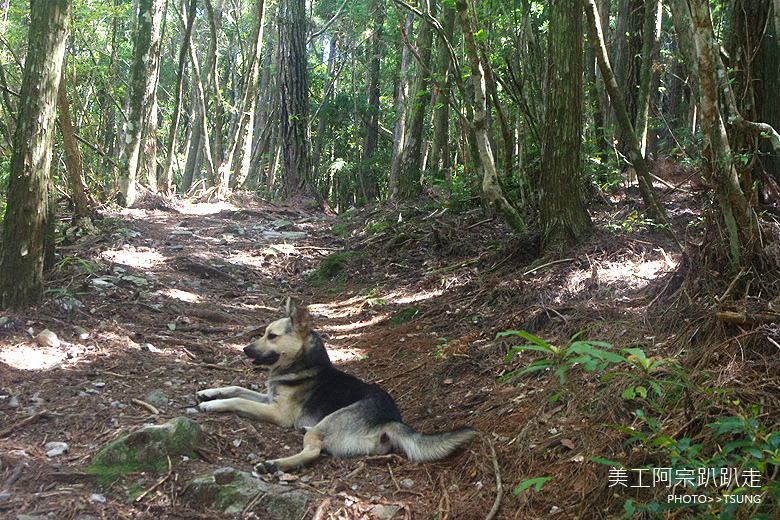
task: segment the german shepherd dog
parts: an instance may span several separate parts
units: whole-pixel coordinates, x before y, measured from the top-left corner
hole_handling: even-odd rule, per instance
[[[302,451],[294,455],[256,464],[255,471],[259,473],[272,473],[302,467],[312,462],[324,451],[336,457],[382,455],[399,448],[411,461],[430,461],[445,458],[479,433],[469,426],[438,434],[424,434],[403,423],[400,412],[391,396],[384,390],[337,369],[331,362],[320,335],[311,329],[310,316],[307,308],[290,308],[288,303],[288,317],[275,321],[268,325],[263,336],[243,349],[253,364],[270,367],[267,385],[267,394],[263,394],[236,386],[202,390],[197,393],[200,410],[207,412],[234,412],[251,419],[273,423],[286,427],[293,427],[304,432]]]

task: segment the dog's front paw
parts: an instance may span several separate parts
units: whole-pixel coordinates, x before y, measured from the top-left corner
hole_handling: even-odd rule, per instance
[[[270,461],[266,461],[257,464],[254,468],[255,472],[259,474],[275,474],[278,470],[276,463]]]
[[[221,400],[211,400],[209,401],[202,402],[198,405],[198,409],[203,412],[220,412],[227,411],[224,404]]]
[[[198,401],[202,403],[207,401],[211,401],[216,399],[220,399],[222,397],[222,393],[221,389],[216,388],[214,389],[207,389],[196,392],[196,397]]]

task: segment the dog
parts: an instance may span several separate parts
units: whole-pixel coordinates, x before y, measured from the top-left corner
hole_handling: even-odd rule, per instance
[[[309,465],[324,451],[336,457],[384,455],[395,449],[404,453],[411,461],[424,462],[446,458],[478,434],[477,430],[464,426],[442,433],[424,434],[403,423],[400,411],[391,396],[377,385],[367,383],[338,369],[332,364],[320,335],[311,328],[310,314],[305,307],[291,308],[288,301],[288,316],[268,324],[263,336],[243,349],[254,365],[270,368],[265,394],[234,386],[202,390],[197,393],[200,410],[206,412],[233,412],[250,419],[272,423],[285,427],[293,427],[304,432],[303,450],[292,456],[261,462],[254,467],[257,473],[285,472]]]

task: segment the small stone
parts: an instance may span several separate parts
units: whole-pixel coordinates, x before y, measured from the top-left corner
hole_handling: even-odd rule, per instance
[[[375,517],[380,520],[388,520],[394,516],[401,509],[400,506],[392,505],[378,505],[373,508],[372,512]]]
[[[94,382],[90,383],[96,388],[102,388],[106,386],[106,383],[104,382]]]
[[[96,502],[103,503],[105,503],[107,500],[105,496],[95,493],[94,493],[90,495],[90,499]]]
[[[83,327],[77,325],[73,327],[73,328],[77,335],[79,340],[85,340],[89,338],[90,334],[88,330]]]
[[[196,408],[192,407],[190,408],[186,408],[185,411],[186,414],[191,415],[198,414],[199,412],[200,411]]]
[[[69,448],[68,444],[63,442],[49,442],[44,445],[44,449],[46,449],[46,456],[51,458],[62,454],[67,452]]]
[[[411,488],[414,486],[415,482],[410,478],[405,478],[400,482],[402,486],[406,487],[407,488]]]
[[[16,396],[12,396],[14,397],[11,397],[8,403],[8,406],[12,408],[16,408],[20,407],[20,403],[18,397]]]
[[[145,402],[152,405],[157,407],[168,404],[168,397],[162,390],[156,389],[148,393],[144,399]]]
[[[44,329],[36,338],[37,343],[41,346],[49,348],[58,348],[61,344],[59,339],[56,334],[48,329]]]

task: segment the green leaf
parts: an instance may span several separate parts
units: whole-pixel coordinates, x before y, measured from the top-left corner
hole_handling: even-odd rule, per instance
[[[589,457],[589,460],[602,464],[612,466],[618,467],[622,467],[623,465],[621,463],[598,457]]]
[[[539,492],[543,484],[548,481],[554,477],[539,477],[523,480],[518,487],[514,489],[514,494],[517,495],[522,492],[531,487],[534,487],[534,492]]]

